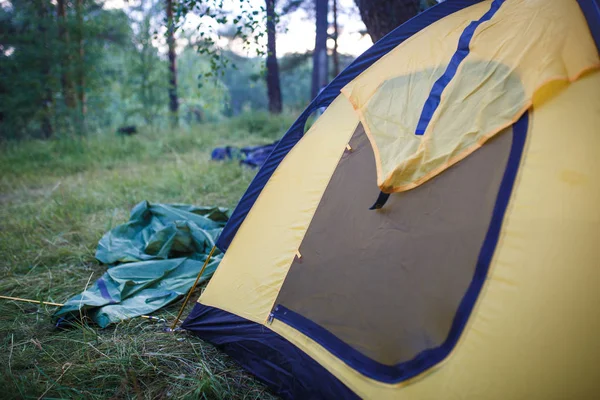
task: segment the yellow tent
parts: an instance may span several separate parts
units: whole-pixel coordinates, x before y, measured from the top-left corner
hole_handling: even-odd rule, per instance
[[[595,0],[448,0],[417,16],[382,39],[337,77],[313,102],[282,139],[245,194],[216,245],[225,253],[222,263],[183,326],[219,346],[285,398],[506,399],[593,399],[600,393],[600,338],[600,94],[600,7]],[[327,105],[326,111],[304,135],[304,122],[313,110]]]

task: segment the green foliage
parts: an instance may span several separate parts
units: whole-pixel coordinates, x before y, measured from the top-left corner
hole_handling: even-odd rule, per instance
[[[65,45],[60,39],[56,3],[49,0],[33,0],[29,2],[14,2],[13,7],[0,8],[0,140],[57,136],[69,137],[115,130],[120,126],[131,125],[153,129],[162,129],[168,126],[168,66],[164,53],[164,39],[159,32],[164,31],[164,2],[160,0],[145,0],[129,4],[128,9],[103,9],[101,0],[85,0],[83,9],[84,19],[84,51],[85,89],[87,112],[83,121],[78,108],[71,108],[66,105],[62,81],[66,60],[70,60],[70,69],[76,69],[78,51],[76,17],[72,7],[68,7],[65,28],[70,35],[69,45]],[[264,58],[241,56],[226,48],[219,50],[219,55],[227,60],[227,65],[236,65],[237,69],[227,68],[217,77],[205,78],[214,68],[214,61],[209,54],[197,54],[198,34],[179,31],[178,43],[185,46],[178,56],[178,92],[180,103],[180,122],[190,127],[202,122],[218,121],[225,117],[251,111],[267,109],[267,97],[264,78]],[[303,108],[309,102],[310,64],[302,61],[294,63],[294,56],[280,58],[287,66],[281,73],[284,107],[295,109]],[[228,25],[235,31],[228,33],[232,40],[238,40],[230,14]],[[251,13],[256,23],[263,17]]]
[[[133,9],[140,14],[140,19],[130,21],[135,29],[132,33],[130,42],[113,55],[114,60],[108,59],[107,67],[111,68],[117,63],[116,70],[120,72],[122,79],[117,82],[113,82],[116,90],[120,95],[120,100],[113,103],[118,107],[123,107],[124,111],[121,124],[138,124],[153,125],[157,124],[161,117],[166,119],[166,111],[165,106],[168,101],[168,71],[166,62],[160,58],[156,48],[152,45],[154,27],[152,22],[162,13],[158,3],[150,3],[146,9],[142,1],[139,6]]]
[[[278,116],[273,116],[265,111],[260,111],[258,112],[246,112],[235,118],[231,121],[230,125],[234,130],[239,132],[246,130],[250,133],[266,139],[274,140],[279,138],[290,126],[294,121],[286,115]]]
[[[212,162],[209,155],[213,147],[226,144],[241,146],[268,142],[281,135],[291,120],[290,116],[267,118],[265,113],[253,117],[246,114],[230,121],[197,125],[192,129],[165,131],[144,130],[133,137],[117,137],[112,132],[84,137],[62,137],[49,140],[35,140],[0,144],[0,250],[0,294],[56,302],[61,302],[84,289],[88,281],[97,279],[105,270],[94,258],[95,245],[106,230],[127,221],[130,208],[141,200],[234,207],[254,175],[254,171],[241,166],[236,162]],[[225,355],[202,341],[183,333],[173,335],[163,331],[163,324],[136,319],[102,330],[84,323],[79,328],[63,331],[55,330],[49,321],[54,308],[0,300],[0,387],[3,399],[40,398],[77,398],[100,399],[112,398],[269,399],[274,397]],[[156,315],[172,322],[181,303],[176,303]]]
[[[73,82],[75,69],[81,68],[85,73],[85,90],[88,100],[87,127],[92,130],[103,127],[106,116],[106,79],[103,62],[106,56],[124,45],[131,34],[128,17],[122,10],[104,10],[94,1],[87,1],[84,11],[86,15],[85,34],[85,54],[82,65],[77,64],[74,55],[79,53],[78,44],[74,34],[77,30],[73,11],[67,14],[65,29],[71,34],[70,41],[66,44],[60,40],[59,28],[56,16],[57,10],[52,2],[45,0],[37,0],[30,2],[12,2],[12,8],[1,8],[0,14],[9,35],[2,35],[0,47],[11,50],[0,53],[0,122],[1,138],[40,137],[49,136],[44,124],[52,131],[81,133],[82,128],[77,122],[79,111],[66,106],[61,85],[62,76],[67,74]]]
[[[199,76],[205,71],[209,71],[210,67],[205,57],[200,57],[193,49],[188,47],[180,55],[178,59],[178,94],[180,99],[181,107],[180,114],[186,123],[191,124],[207,121],[216,121],[224,114],[228,104],[230,104],[232,94],[229,86],[225,84],[222,80],[212,80],[199,87]]]
[[[247,58],[239,56],[232,52],[227,52],[223,55],[232,60],[231,62],[235,64],[236,68],[228,68],[222,71],[222,76],[219,80],[227,87],[229,94],[229,99],[228,106],[225,110],[225,115],[230,116],[235,115],[252,110],[263,110],[267,108],[267,97],[266,88],[261,71],[263,65],[263,60],[258,58]],[[209,86],[208,83],[202,87]]]
[[[50,13],[50,9],[35,2],[15,2],[11,8],[0,7],[0,131],[4,137],[17,137],[30,130],[41,131],[41,120],[49,119],[53,109],[52,101],[47,101],[57,89],[56,66],[59,55],[51,50],[54,46],[55,28]]]
[[[195,13],[201,17],[196,28],[199,34],[196,44],[199,54],[207,56],[210,64],[210,69],[201,75],[206,78],[215,77],[223,77],[228,67],[237,65],[232,63],[232,58],[227,56],[217,45],[217,40],[221,38],[221,32],[220,27],[230,27],[233,31],[228,35],[232,40],[237,39],[241,41],[243,49],[249,53],[252,46],[258,58],[267,55],[261,40],[267,35],[263,27],[266,20],[266,11],[264,6],[257,6],[250,0],[240,0],[233,9],[227,9],[226,4],[223,0],[180,0],[177,4],[176,19],[180,25],[185,16],[190,13]]]

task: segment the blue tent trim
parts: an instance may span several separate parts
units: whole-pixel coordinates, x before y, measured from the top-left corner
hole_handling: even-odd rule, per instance
[[[294,345],[266,327],[217,308],[207,306],[197,303],[182,326],[200,338],[210,342],[232,357],[247,370],[269,386],[277,395],[287,399],[359,399],[354,393],[323,367]]]
[[[494,0],[491,5],[490,9],[479,19],[470,23],[462,33],[459,39],[457,48],[442,76],[436,80],[425,103],[415,131],[415,135],[423,135],[440,103],[442,94],[447,86],[457,73],[458,68],[468,55],[470,51],[470,44],[476,29],[483,23],[491,19],[502,5],[505,0]]]
[[[598,0],[578,0],[578,3],[586,19],[593,38],[600,53],[600,4]]]
[[[455,347],[465,328],[487,276],[489,268],[499,237],[506,209],[508,205],[521,160],[526,140],[528,127],[528,113],[524,113],[513,126],[513,137],[510,153],[501,183],[488,230],[478,257],[473,278],[457,310],[447,338],[440,346],[423,351],[411,360],[394,365],[386,365],[375,361],[356,350],[316,323],[281,305],[277,305],[272,312],[273,317],[301,332],[315,341],[348,365],[367,377],[386,383],[393,384],[408,380],[424,372],[444,360]]]
[[[242,223],[266,184],[279,164],[288,153],[303,136],[305,124],[309,116],[319,108],[328,106],[340,93],[341,89],[365,70],[405,40],[437,21],[460,10],[478,3],[484,0],[447,0],[414,17],[385,36],[359,57],[335,78],[311,103],[298,118],[282,138],[257,174],[238,204],[216,243],[217,247],[224,252],[226,251]]]

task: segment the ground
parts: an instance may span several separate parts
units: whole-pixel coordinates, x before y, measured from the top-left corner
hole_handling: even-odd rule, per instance
[[[282,134],[290,121],[288,117],[274,118],[254,115],[188,129],[168,130],[145,130],[132,137],[121,137],[109,132],[76,138],[0,143],[0,295],[11,296],[61,303],[81,291],[106,270],[93,258],[97,242],[105,231],[128,220],[129,209],[141,201],[234,207],[255,173],[235,162],[211,162],[209,153],[215,146],[228,144],[243,145],[268,143]],[[88,399],[127,398],[229,398],[249,399],[274,397],[265,387],[237,366],[235,362],[210,345],[186,333],[166,333],[164,324],[141,319],[133,319],[105,329],[85,324],[73,329],[59,331],[52,326],[51,317],[56,307],[0,300],[0,390],[2,398],[84,398]],[[173,322],[181,302],[155,313],[160,317]]]

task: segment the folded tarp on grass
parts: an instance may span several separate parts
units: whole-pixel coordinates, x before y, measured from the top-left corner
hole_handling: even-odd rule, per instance
[[[179,298],[190,289],[216,240],[229,217],[229,210],[216,207],[197,207],[186,205],[151,204],[144,201],[133,208],[129,222],[113,229],[103,236],[97,248],[96,257],[102,263],[109,264],[108,271],[90,287],[82,293],[71,298],[54,315],[59,324],[78,318],[82,313],[88,316],[101,327],[126,319],[150,313],[159,309]],[[210,278],[223,256],[217,249],[202,276],[202,282]]]

